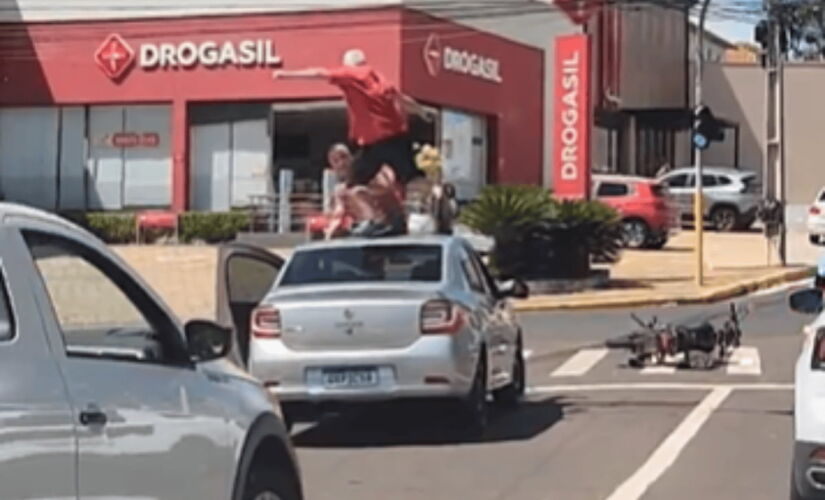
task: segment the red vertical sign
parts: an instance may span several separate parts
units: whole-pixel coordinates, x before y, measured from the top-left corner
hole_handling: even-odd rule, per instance
[[[556,37],[555,43],[555,74],[553,141],[553,193],[560,198],[589,198],[591,169],[590,162],[592,122],[590,67],[590,36],[583,34]]]

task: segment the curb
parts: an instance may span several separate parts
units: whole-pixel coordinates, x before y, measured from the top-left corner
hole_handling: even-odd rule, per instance
[[[712,303],[740,296],[760,290],[810,277],[814,272],[814,267],[781,271],[770,275],[718,287],[705,291],[692,294],[656,297],[633,297],[593,298],[555,303],[530,303],[530,299],[520,302],[513,302],[513,309],[518,312],[529,312],[621,308],[672,304],[679,305]]]

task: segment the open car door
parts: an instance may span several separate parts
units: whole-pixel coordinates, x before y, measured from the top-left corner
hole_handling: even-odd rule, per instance
[[[283,258],[260,247],[238,242],[232,242],[219,247],[216,286],[216,315],[217,321],[221,324],[234,327],[235,336],[230,356],[239,366],[246,368],[249,354],[250,314],[270,290],[285,262]]]

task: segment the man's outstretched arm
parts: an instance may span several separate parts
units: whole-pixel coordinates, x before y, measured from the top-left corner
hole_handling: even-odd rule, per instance
[[[430,121],[434,119],[433,113],[416,101],[416,100],[404,93],[399,91],[398,93],[398,97],[401,104],[408,113],[415,114],[428,121]]]
[[[330,76],[330,72],[325,68],[309,68],[297,70],[276,70],[272,73],[273,78],[280,79],[290,78],[291,79],[328,79]]]

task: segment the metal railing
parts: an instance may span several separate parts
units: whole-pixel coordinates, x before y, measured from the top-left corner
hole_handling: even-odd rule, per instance
[[[258,195],[250,196],[251,223],[250,231],[255,232],[275,232],[280,233],[303,232],[306,226],[306,222],[309,217],[323,212],[323,195],[319,193],[293,193],[285,197],[278,194]]]

